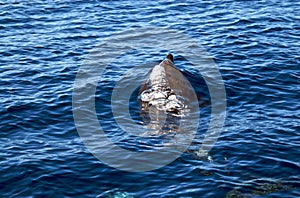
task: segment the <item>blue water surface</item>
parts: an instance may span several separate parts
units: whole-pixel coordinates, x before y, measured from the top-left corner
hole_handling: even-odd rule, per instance
[[[9,0],[0,2],[0,118],[1,122],[0,129],[0,197],[172,197],[300,197],[300,59],[300,3],[296,1],[265,0],[255,1],[220,0],[186,1],[139,1],[61,0],[33,1]],[[223,78],[227,96],[227,115],[224,128],[215,146],[210,152],[208,159],[199,159],[190,152],[183,153],[180,158],[168,165],[153,171],[136,173],[121,171],[104,164],[91,154],[81,140],[74,123],[72,108],[72,98],[73,84],[80,66],[90,51],[100,42],[117,32],[145,26],[153,26],[170,28],[186,34],[198,41],[197,45],[202,45],[216,62]],[[136,50],[111,65],[115,70],[107,73],[96,92],[97,102],[97,115],[106,128],[119,135],[121,133],[111,118],[112,114],[108,109],[110,102],[110,93],[116,80],[132,62],[136,65],[162,61],[167,52],[149,49],[147,54]],[[208,126],[210,109],[209,94],[205,83],[197,71],[192,69],[187,60],[178,53],[175,57],[175,63],[189,79],[204,102],[200,106],[202,114],[198,134],[201,138]],[[130,107],[133,113],[138,111],[137,103],[133,99]],[[136,122],[140,121],[138,116],[132,115]],[[119,144],[128,144],[124,138]]]

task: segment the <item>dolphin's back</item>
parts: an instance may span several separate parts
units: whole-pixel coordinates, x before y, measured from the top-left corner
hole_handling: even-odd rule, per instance
[[[185,76],[181,73],[179,69],[177,69],[174,65],[164,64],[164,67],[168,83],[169,87],[174,90],[177,94],[189,100],[191,99],[195,99],[196,96],[192,86]]]
[[[176,67],[173,62],[173,56],[170,54],[168,54],[165,60],[163,60],[160,64],[155,66],[152,70],[147,81],[141,86],[140,93],[140,100],[142,108],[146,111],[149,106],[155,107],[159,110],[167,112],[172,112],[176,114],[181,115],[184,109],[188,106],[191,101],[197,101],[197,97],[190,83],[182,73]]]

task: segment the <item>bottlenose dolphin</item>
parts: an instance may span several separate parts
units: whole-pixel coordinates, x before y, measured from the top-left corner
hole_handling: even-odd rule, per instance
[[[197,106],[198,109],[198,101],[197,96],[191,84],[178,68],[174,64],[174,59],[172,54],[168,54],[164,60],[159,64],[154,66],[150,73],[148,79],[140,87],[138,100],[140,105],[141,111],[141,115],[143,122],[149,126],[153,129],[164,130],[177,130],[180,124],[180,119],[190,112],[192,110],[193,112]],[[195,101],[197,103],[195,106]]]

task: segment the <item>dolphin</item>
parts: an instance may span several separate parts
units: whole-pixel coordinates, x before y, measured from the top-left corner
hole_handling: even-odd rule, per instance
[[[151,128],[162,130],[166,129],[171,130],[177,130],[180,124],[180,119],[196,107],[198,107],[198,103],[197,105],[191,104],[198,100],[197,96],[191,84],[178,68],[174,64],[174,58],[172,54],[168,54],[163,61],[159,64],[154,66],[149,75],[147,80],[141,85],[138,96],[138,100],[140,105],[141,112],[141,116],[144,123],[151,126]]]

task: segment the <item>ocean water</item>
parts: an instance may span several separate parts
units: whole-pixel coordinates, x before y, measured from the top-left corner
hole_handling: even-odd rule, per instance
[[[300,41],[300,3],[296,1],[236,1],[232,0],[220,1],[111,1],[83,0],[31,1],[8,0],[0,2],[0,118],[1,122],[0,129],[0,193],[1,197],[158,197],[300,197]],[[184,34],[195,40],[195,45],[201,45],[212,58],[220,71],[226,91],[226,117],[224,125],[217,141],[206,157],[200,159],[191,151],[183,153],[174,161],[167,165],[154,170],[143,172],[129,172],[114,168],[96,158],[85,145],[76,128],[72,99],[76,77],[89,54],[98,44],[117,33],[147,26],[171,29]],[[111,139],[120,146],[133,150],[148,148],[148,142],[137,143],[134,139],[130,138],[118,127],[111,109],[111,101],[112,91],[122,75],[129,71],[134,75],[139,76],[132,68],[139,65],[153,65],[160,62],[168,52],[174,53],[175,63],[191,83],[200,99],[200,114],[199,125],[193,147],[199,146],[209,124],[211,109],[211,96],[204,78],[186,57],[169,49],[156,49],[150,46],[149,49],[134,49],[125,54],[120,54],[105,70],[95,92],[95,111],[100,124]],[[131,119],[137,123],[141,122],[135,90],[132,94],[129,104]],[[154,42],[167,47],[170,38],[158,37]],[[103,49],[99,54],[108,57],[114,52]],[[107,157],[122,161],[117,154]],[[150,34],[145,34],[145,46],[147,38]],[[89,90],[89,83],[83,87]],[[185,42],[177,38],[179,44]],[[116,43],[107,43],[113,47]]]

